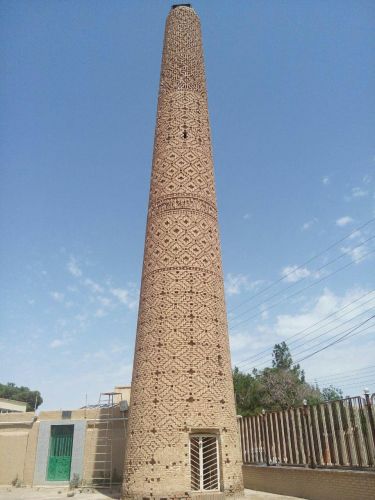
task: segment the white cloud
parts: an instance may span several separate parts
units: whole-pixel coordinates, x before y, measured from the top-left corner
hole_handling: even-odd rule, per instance
[[[109,355],[108,351],[103,349],[99,349],[98,351],[88,352],[87,351],[84,355],[84,359],[87,360],[92,359],[105,361],[109,361]]]
[[[74,257],[70,257],[70,260],[68,261],[67,268],[70,274],[71,274],[76,277],[78,277],[82,276],[82,271],[79,267],[75,258]]]
[[[50,293],[51,297],[57,302],[62,302],[64,299],[64,294],[56,291],[54,291]]]
[[[361,187],[352,187],[350,195],[345,195],[344,199],[348,202],[354,199],[357,199],[365,197],[369,194],[369,192]],[[368,184],[371,180],[368,176],[365,176],[366,182],[364,180],[364,184]]]
[[[359,187],[354,187],[353,189],[352,187],[352,192],[351,194],[353,198],[356,198],[363,197],[367,196],[368,192]]]
[[[348,289],[341,297],[327,289],[305,310],[302,313],[278,315],[275,323],[272,328],[274,335],[275,342],[279,342],[280,338],[285,339],[290,346],[294,360],[298,360],[299,357],[309,353],[301,351],[314,347],[318,342],[327,341],[332,337],[338,334],[343,333],[367,318],[366,314],[373,303],[375,299],[375,294],[369,294],[364,296],[367,291],[359,288]],[[288,342],[289,338],[301,332],[302,334]],[[335,313],[348,305],[345,311],[339,312],[336,317]],[[359,313],[364,314],[358,319]],[[319,340],[314,339],[320,334]],[[318,364],[318,359],[313,362]],[[312,326],[319,322],[319,325]],[[325,320],[328,315],[330,317]],[[340,360],[342,362],[345,357]]]
[[[374,336],[375,330],[368,330],[366,333],[354,338],[352,342],[348,341],[340,343],[334,347],[330,348],[319,353],[319,355],[306,360],[302,363],[305,371],[307,380],[312,382],[317,378],[320,387],[326,387],[332,384],[337,387],[343,389],[344,395],[353,395],[351,396],[363,395],[363,390],[365,386],[365,382],[373,388],[373,381],[371,375],[368,377],[368,381],[359,378],[355,379],[348,377],[343,380],[337,379],[334,375],[338,373],[343,373],[346,375],[355,369],[362,368],[373,365],[374,354],[375,350],[375,343],[372,339]],[[348,351],[350,351],[350,367],[347,366]],[[356,378],[356,373],[351,375]]]
[[[54,339],[49,345],[52,349],[58,348],[64,345],[65,342],[63,340],[59,339]]]
[[[349,239],[354,239],[358,238],[362,235],[361,231],[357,230],[355,231],[349,235]]]
[[[367,174],[363,177],[362,182],[367,185],[371,183],[372,179],[370,175]]]
[[[261,317],[263,321],[264,319],[264,321],[268,319],[269,317],[269,311],[266,309],[261,312]]]
[[[232,353],[234,353],[234,360],[233,365],[240,361],[246,354],[246,357],[250,356],[258,350],[262,350],[263,348],[268,346],[270,339],[268,338],[269,330],[266,328],[260,326],[251,331],[247,330],[233,333],[230,334],[230,348]]]
[[[131,291],[126,289],[120,288],[111,288],[110,291],[111,294],[118,299],[119,302],[125,305],[130,309],[136,307],[137,303],[137,301],[135,297],[134,298],[135,291]]]
[[[354,221],[353,220],[352,217],[348,216],[344,216],[336,220],[336,225],[340,227],[343,227],[349,224]]]
[[[292,356],[295,361],[314,351],[317,343],[325,341],[320,347],[324,347],[333,337],[346,332],[351,328],[359,324],[371,315],[370,307],[374,305],[375,293],[366,294],[368,290],[360,288],[352,288],[340,295],[327,289],[311,303],[305,304],[301,311],[294,314],[288,314],[278,315],[274,324],[271,328],[272,334],[269,345],[285,339],[291,350]],[[375,344],[373,340],[375,332],[375,323],[373,326],[352,340],[350,338],[302,362],[302,367],[306,370],[307,380],[312,382],[315,377],[327,376],[338,371],[344,371],[343,366],[347,366],[349,352],[351,365],[357,367],[366,366],[373,362]],[[300,331],[301,335],[290,339]],[[310,350],[303,353],[304,349]],[[341,309],[347,306],[345,310]],[[314,326],[317,322],[321,322]]]
[[[228,296],[237,295],[241,293],[245,289],[249,288],[249,282],[247,276],[242,274],[238,274],[234,275],[235,274],[228,273],[226,277],[225,284],[225,291]]]
[[[326,176],[322,178],[322,181],[323,185],[328,185],[330,182],[330,178],[327,176]]]
[[[252,347],[254,338],[253,340],[253,336],[247,333],[235,333],[231,335],[230,336],[230,347],[232,352],[241,351],[245,349],[246,348],[248,348]]]
[[[94,315],[96,316],[94,317],[101,318],[107,315],[107,312],[101,308],[100,308],[96,310]]]
[[[93,293],[103,293],[104,290],[102,286],[99,285],[99,284],[88,278],[86,278],[83,282],[83,284],[87,286]]]
[[[315,224],[319,221],[318,220],[315,216],[313,219],[304,223],[301,228],[302,231],[305,231],[309,229]]]
[[[78,328],[81,329],[81,330],[86,328],[88,324],[88,317],[86,313],[79,313],[74,316],[74,320],[78,323]]]
[[[296,265],[291,265],[293,266],[287,266],[282,269],[281,274],[285,279],[286,282],[290,282],[293,283],[312,275],[312,272],[308,269],[304,267],[300,267]]]
[[[369,250],[367,246],[366,245],[362,245],[353,248],[349,247],[342,247],[341,250],[344,253],[350,256],[355,263],[357,264],[364,260],[367,256]]]
[[[315,302],[313,306],[308,308],[308,312],[294,314],[286,314],[278,315],[274,329],[275,334],[279,337],[287,338],[315,323],[330,313],[339,308],[339,299],[329,290],[327,288],[319,298]]]
[[[98,296],[97,299],[100,304],[105,307],[110,307],[112,305],[112,301],[109,298],[101,296]]]
[[[243,219],[247,220],[251,218],[251,214],[250,213],[246,213],[243,215]]]
[[[240,273],[236,274],[228,273],[225,279],[225,292],[227,296],[237,295],[245,291],[252,290],[258,286],[263,283],[263,280],[257,280],[251,283],[246,275]]]
[[[129,291],[125,289],[117,288],[112,288],[110,291],[120,302],[126,305],[128,304],[129,298]]]
[[[371,315],[370,309],[374,305],[375,293],[359,287],[349,289],[342,294],[337,294],[326,288],[323,292],[312,300],[305,300],[296,313],[279,314],[267,324],[257,325],[230,335],[231,350],[233,351],[233,365],[239,365],[240,369],[250,370],[255,367],[262,368],[270,366],[272,345],[285,339],[291,350],[292,356],[295,361],[314,351],[317,343],[325,341],[323,346],[335,336],[344,332],[363,321]],[[348,339],[341,344],[323,351],[316,356],[302,362],[302,367],[308,369],[308,375],[307,380],[312,381],[321,374],[328,375],[333,372],[340,370],[348,358],[349,351],[352,364],[354,354],[358,363],[353,365],[361,367],[371,363],[374,355],[375,342],[371,340],[375,334],[375,323],[373,326],[352,340]],[[255,359],[249,358],[267,348],[266,356]],[[302,334],[293,338],[298,332]]]
[[[125,352],[128,348],[129,347],[123,344],[115,344],[111,346],[111,352],[114,353],[121,353]]]

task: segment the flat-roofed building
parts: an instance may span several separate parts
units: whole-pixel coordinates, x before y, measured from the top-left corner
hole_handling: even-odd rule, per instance
[[[22,412],[26,412],[27,404],[26,402],[19,401],[1,398],[0,399],[0,413],[11,413],[18,412],[16,413]]]

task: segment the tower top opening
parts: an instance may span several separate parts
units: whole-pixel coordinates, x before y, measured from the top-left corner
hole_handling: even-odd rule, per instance
[[[192,4],[174,4],[173,6],[172,4],[172,9],[178,8],[179,7],[183,7],[192,8]]]

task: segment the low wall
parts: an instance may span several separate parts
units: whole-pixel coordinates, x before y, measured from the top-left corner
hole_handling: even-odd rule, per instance
[[[244,484],[245,488],[279,494],[294,496],[310,500],[371,500],[375,498],[375,472],[317,469],[277,466],[269,466],[243,465],[243,470]]]
[[[0,485],[8,485],[17,478],[25,485],[63,484],[61,482],[47,481],[46,476],[49,442],[51,430],[51,425],[68,424],[75,424],[71,476],[76,472],[80,477],[89,480],[93,476],[94,460],[99,461],[100,457],[97,453],[98,437],[106,427],[103,423],[99,428],[98,420],[101,416],[101,412],[108,414],[108,410],[90,409],[81,409],[72,411],[69,419],[62,420],[62,411],[42,411],[38,417],[33,413],[14,413],[0,414]],[[113,482],[120,482],[124,464],[124,455],[126,428],[126,421],[117,406],[112,414],[114,418],[109,427],[113,437],[112,453]],[[97,462],[96,467],[101,467]],[[99,451],[103,451],[102,447]]]
[[[26,484],[31,484],[32,480],[35,454],[38,431],[38,425],[34,419],[34,413],[29,412],[27,413],[12,413],[0,415],[0,484],[9,484],[16,479]]]

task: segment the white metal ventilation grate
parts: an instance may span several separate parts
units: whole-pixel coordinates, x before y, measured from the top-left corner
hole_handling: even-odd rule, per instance
[[[219,463],[218,440],[216,436],[208,435],[193,435],[190,439],[190,454],[191,476],[191,487],[193,491],[206,491],[219,490]]]

